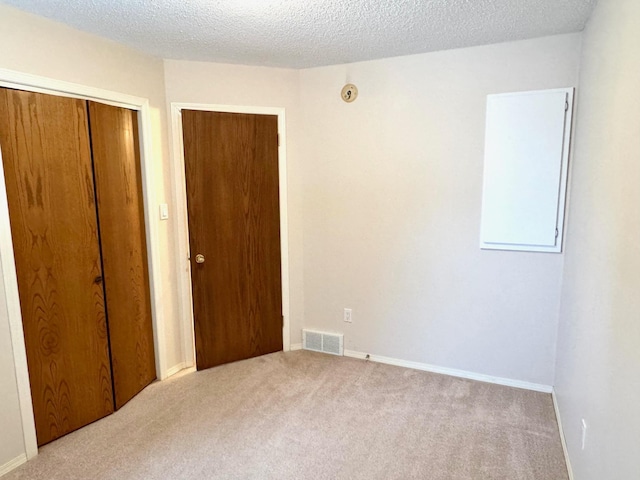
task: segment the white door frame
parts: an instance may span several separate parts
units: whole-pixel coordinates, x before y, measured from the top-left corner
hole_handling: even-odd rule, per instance
[[[161,302],[161,291],[159,239],[154,183],[154,167],[152,147],[152,132],[150,110],[148,99],[115,92],[4,69],[0,69],[0,87],[4,87],[53,95],[90,100],[138,111],[139,129],[140,133],[142,182],[148,258],[148,265],[155,353],[156,375],[161,380],[167,377],[166,358],[164,339],[164,317]],[[0,258],[7,302],[7,311],[13,351],[26,455],[28,459],[33,458],[38,451],[28,370],[13,246],[11,235],[6,187],[0,151]]]
[[[290,351],[289,259],[288,248],[288,224],[286,140],[285,109],[276,107],[243,106],[191,103],[171,103],[171,113],[173,156],[173,173],[176,210],[178,255],[177,262],[178,267],[179,309],[182,318],[183,358],[183,367],[191,367],[195,365],[195,341],[190,264],[188,220],[182,122],[181,110],[192,110],[265,115],[276,115],[278,120],[278,132],[280,140],[278,150],[281,262],[283,333],[283,351]]]

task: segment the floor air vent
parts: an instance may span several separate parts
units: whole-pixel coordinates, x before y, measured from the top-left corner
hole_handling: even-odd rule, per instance
[[[303,349],[337,355],[343,356],[343,334],[339,334],[327,333],[303,329]]]

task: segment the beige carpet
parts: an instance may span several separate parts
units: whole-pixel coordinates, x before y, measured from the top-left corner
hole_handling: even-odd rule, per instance
[[[179,377],[152,385],[117,413],[42,448],[38,457],[6,476],[3,480],[28,479],[302,479],[567,480],[567,474],[550,395],[471,381],[341,357],[300,351],[274,354]]]

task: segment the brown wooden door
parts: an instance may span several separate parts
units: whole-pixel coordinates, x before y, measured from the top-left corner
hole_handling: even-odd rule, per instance
[[[102,275],[92,168],[85,101],[41,94],[4,89],[0,89],[0,140],[7,190],[11,226],[38,443],[41,445],[113,412],[114,406],[103,289],[100,279]]]
[[[88,101],[96,189],[111,352],[116,410],[122,406],[156,378],[145,231],[137,113],[131,110]]]
[[[282,350],[282,308],[277,130],[277,116],[237,114],[184,110],[182,114],[184,143],[191,267],[197,367],[201,369]],[[204,255],[204,263],[196,263],[197,255]]]

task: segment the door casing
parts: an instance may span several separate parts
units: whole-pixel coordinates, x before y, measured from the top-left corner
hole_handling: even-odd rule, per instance
[[[179,310],[182,318],[183,358],[185,368],[195,366],[195,341],[190,262],[186,183],[181,110],[193,110],[264,115],[276,115],[278,119],[279,146],[278,150],[281,262],[283,332],[283,348],[285,352],[290,350],[289,258],[288,252],[287,183],[285,109],[276,107],[238,106],[191,103],[171,103],[172,140],[173,150],[172,175],[176,197],[176,210],[178,256],[176,260],[178,267]]]
[[[148,264],[155,351],[156,372],[159,379],[165,379],[171,373],[167,370],[164,340],[165,323],[163,315],[160,274],[160,246],[156,205],[154,180],[155,176],[152,150],[151,117],[148,99],[133,96],[106,90],[0,68],[0,87],[9,88],[94,101],[137,111],[139,124],[144,206],[148,256]],[[16,379],[21,414],[26,460],[37,456],[38,450],[25,346],[17,278],[11,233],[6,189],[0,151],[0,260],[7,304],[7,309],[15,366]]]

